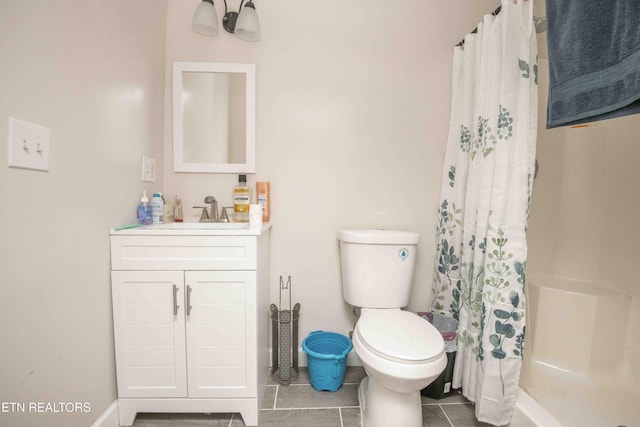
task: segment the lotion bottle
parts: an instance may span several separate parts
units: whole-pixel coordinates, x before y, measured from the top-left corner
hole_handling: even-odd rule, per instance
[[[251,201],[251,188],[246,183],[246,175],[239,175],[239,181],[238,185],[234,186],[232,195],[234,208],[234,222],[249,222],[249,208]]]
[[[262,222],[268,222],[270,219],[270,182],[256,182],[256,196],[258,204],[262,205]]]
[[[164,223],[164,201],[162,197],[161,193],[154,193],[151,200],[152,220],[152,224],[160,224]]]

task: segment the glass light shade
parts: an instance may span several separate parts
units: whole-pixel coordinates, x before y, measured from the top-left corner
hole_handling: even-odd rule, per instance
[[[218,17],[213,3],[205,0],[200,3],[195,11],[192,23],[192,28],[194,32],[208,36],[218,36]]]
[[[252,2],[248,2],[240,13],[235,26],[235,35],[241,39],[247,41],[258,41],[260,38],[260,27],[258,17]]]

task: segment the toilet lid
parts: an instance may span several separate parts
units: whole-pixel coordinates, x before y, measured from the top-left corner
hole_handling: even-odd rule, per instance
[[[410,312],[398,310],[377,310],[364,313],[358,321],[355,329],[361,343],[368,349],[382,358],[407,362],[428,362],[441,356],[444,351],[444,341],[441,335],[434,326],[424,319]]]
[[[343,242],[365,244],[413,245],[419,243],[419,235],[417,232],[381,229],[342,229],[337,231],[337,239]]]

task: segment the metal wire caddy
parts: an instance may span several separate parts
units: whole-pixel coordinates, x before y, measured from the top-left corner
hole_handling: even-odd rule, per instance
[[[285,283],[281,275],[280,280],[280,285],[279,308],[274,304],[270,305],[272,329],[272,361],[271,365],[272,369],[271,376],[273,380],[278,382],[283,385],[288,385],[298,377],[299,370],[298,351],[298,323],[300,312],[300,304],[296,303],[292,310],[291,305],[291,277],[290,275]],[[283,309],[283,298],[284,304],[289,309]]]

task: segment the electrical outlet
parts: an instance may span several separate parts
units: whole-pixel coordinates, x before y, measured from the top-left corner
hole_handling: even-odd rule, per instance
[[[142,156],[142,181],[145,182],[152,182],[152,183],[156,182],[156,163],[154,158],[146,156]]]
[[[50,132],[49,128],[12,118],[9,118],[9,141],[8,166],[11,167],[38,170],[49,171],[49,154],[50,142],[49,140]]]

